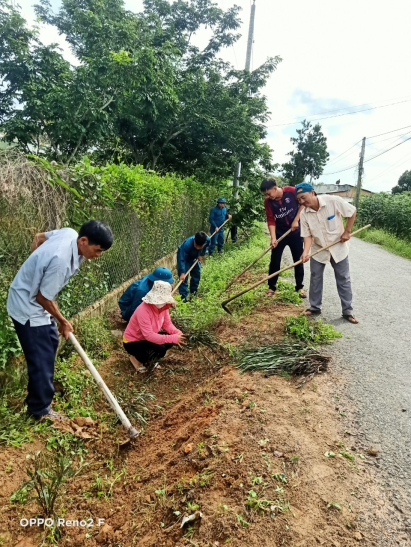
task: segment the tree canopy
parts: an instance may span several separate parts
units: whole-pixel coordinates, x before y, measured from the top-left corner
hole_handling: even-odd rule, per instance
[[[307,175],[311,177],[315,180],[322,174],[329,156],[327,149],[327,140],[321,130],[321,126],[317,124],[313,126],[310,122],[303,120],[301,129],[297,130],[297,137],[293,137],[289,140],[295,145],[295,149],[288,154],[291,158],[289,162],[283,164],[281,170],[284,176],[289,182],[293,186],[304,181]]]
[[[399,177],[398,184],[394,187],[392,188],[392,192],[393,194],[397,194],[408,191],[411,191],[411,171],[407,170]]]
[[[46,46],[40,42],[38,31],[29,27],[17,8],[7,0],[0,0],[0,46],[5,53],[0,60],[0,124],[8,142],[16,142],[25,152],[32,151],[63,163],[69,163],[87,153],[102,161],[137,163],[147,168],[195,176],[200,180],[211,180],[232,176],[236,162],[241,159],[244,173],[256,166],[269,169],[272,164],[270,148],[260,141],[266,136],[265,124],[269,115],[266,99],[260,92],[280,61],[279,57],[270,58],[253,72],[238,71],[220,59],[221,50],[238,40],[239,8],[234,6],[225,11],[210,0],[145,0],[142,13],[126,11],[122,0],[64,0],[55,14],[48,0],[41,0],[35,9],[40,20],[54,26],[66,39],[79,63],[71,66],[56,45]],[[209,39],[203,50],[195,45],[194,35],[207,27]]]

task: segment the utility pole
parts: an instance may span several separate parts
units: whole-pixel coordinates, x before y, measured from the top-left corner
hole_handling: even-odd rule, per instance
[[[255,14],[256,8],[255,4],[256,0],[253,0],[250,17],[248,37],[247,50],[245,68],[245,70],[249,72],[251,67],[251,62],[252,50],[254,39],[254,32]],[[241,162],[238,162],[236,166],[234,175],[233,184],[234,189],[233,196],[235,200],[238,200],[239,195],[238,191],[241,173]],[[231,232],[232,237],[232,241],[235,241],[237,237],[237,227],[233,225]]]
[[[254,38],[254,32],[255,12],[256,8],[255,4],[255,0],[253,0],[253,4],[251,8],[251,13],[250,18],[248,38],[247,51],[246,59],[245,70],[250,71],[252,50]]]
[[[362,141],[362,146],[360,156],[358,171],[358,176],[356,192],[355,202],[355,206],[358,210],[360,196],[361,192],[361,188],[363,172],[363,165],[364,161],[365,149],[366,137],[364,137]]]

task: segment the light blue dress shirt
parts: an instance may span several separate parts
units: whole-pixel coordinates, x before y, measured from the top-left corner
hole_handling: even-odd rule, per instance
[[[47,240],[31,254],[21,267],[10,286],[7,303],[7,310],[10,316],[19,323],[24,325],[28,320],[33,327],[51,324],[51,315],[41,306],[36,302],[36,297],[39,292],[48,300],[54,300],[58,294],[72,276],[76,274],[84,257],[79,256],[77,244],[78,235],[76,231],[70,228],[64,228],[45,233]]]

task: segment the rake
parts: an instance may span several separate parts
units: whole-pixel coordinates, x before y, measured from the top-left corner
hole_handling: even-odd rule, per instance
[[[257,287],[268,280],[278,275],[283,272],[292,268],[302,263],[301,259],[294,263],[289,266],[285,267],[274,273],[264,278],[250,287],[246,289],[226,300],[221,303],[222,307],[228,314],[232,315],[231,311],[227,308],[227,304]],[[312,257],[323,251],[328,249],[340,242],[338,241],[325,246],[322,248],[311,254],[308,258]],[[371,226],[371,223],[351,233],[352,236]]]

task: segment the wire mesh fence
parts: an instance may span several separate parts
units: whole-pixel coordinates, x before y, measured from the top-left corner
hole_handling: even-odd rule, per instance
[[[107,222],[114,231],[114,243],[112,248],[99,259],[83,263],[78,274],[74,276],[59,295],[58,304],[63,314],[70,318],[115,288],[175,249],[185,238],[205,228],[210,205],[214,196],[211,189],[205,191],[201,200],[194,201],[183,195],[175,196],[170,206],[152,214],[148,211],[141,213],[123,204],[110,207],[99,206],[89,207],[81,216],[82,221],[93,218]],[[14,276],[29,254],[31,242],[36,233],[69,226],[78,229],[82,223],[70,192],[58,185],[52,185],[47,172],[20,157],[2,159],[0,173],[0,319],[6,317],[5,307],[8,288]]]

